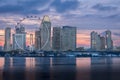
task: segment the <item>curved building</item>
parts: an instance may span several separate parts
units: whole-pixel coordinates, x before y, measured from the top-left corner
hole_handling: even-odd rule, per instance
[[[50,17],[46,15],[46,16],[43,17],[40,29],[41,41],[41,50],[48,51],[52,50],[51,49],[51,23],[49,18]]]

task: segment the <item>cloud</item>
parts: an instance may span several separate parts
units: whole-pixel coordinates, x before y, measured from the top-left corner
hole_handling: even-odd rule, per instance
[[[80,1],[76,0],[22,0],[18,1],[14,0],[11,0],[11,2],[8,0],[5,1],[7,2],[3,1],[0,1],[0,13],[4,13],[3,14],[5,13],[10,14],[8,13],[17,14],[15,13],[19,14],[23,14],[21,15],[28,14],[40,14],[46,12],[50,12],[50,8],[54,8],[58,13],[62,13],[70,10],[74,10],[78,8],[79,4]]]
[[[78,8],[79,4],[79,1],[77,0],[62,0],[64,1],[58,0],[54,0],[54,2],[50,5],[56,9],[56,11],[62,13],[70,10],[74,10]]]
[[[113,35],[120,37],[120,33],[114,32]]]
[[[120,14],[113,14],[106,17],[106,18],[118,21],[119,23],[120,18]]]
[[[16,13],[17,11],[17,13],[25,9],[21,6],[15,5],[3,5],[5,6],[0,6],[0,13],[14,13],[12,12]]]
[[[111,11],[119,9],[118,8],[114,6],[107,5],[99,4],[101,3],[97,4],[91,7],[93,8],[93,9],[101,11]]]
[[[30,1],[25,0],[17,1],[16,3],[16,0],[10,0],[14,3],[12,3],[8,0],[5,1],[7,2],[4,2],[0,1],[1,2],[0,5],[1,5],[0,8],[0,13],[6,13],[10,14],[8,13],[17,14],[15,13],[20,14],[24,14],[22,15],[27,14],[37,14],[41,13],[42,10],[43,12],[47,9],[49,8],[45,6],[48,6],[49,5],[51,1],[54,1],[52,0],[46,0],[48,1],[44,0],[28,0]],[[41,9],[42,8],[44,9]]]

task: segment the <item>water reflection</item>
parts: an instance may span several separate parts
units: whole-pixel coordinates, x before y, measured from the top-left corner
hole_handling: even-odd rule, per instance
[[[0,58],[0,80],[3,80],[3,74],[4,62],[4,58]]]
[[[120,71],[120,58],[114,57],[116,58],[108,57],[100,57],[84,58],[66,57],[58,57],[54,58],[44,57],[35,57],[37,58],[31,57],[26,57],[28,58],[22,57],[14,57],[12,58],[0,58],[0,80],[120,80],[120,75],[119,77]]]
[[[91,62],[90,58],[77,58],[76,63],[76,70],[77,68],[76,73],[76,80],[81,80],[79,79],[84,80],[90,80],[91,75],[90,77],[91,67]]]
[[[104,57],[105,58],[97,57],[98,58],[93,57],[92,59],[91,57],[91,72],[92,70],[91,75],[91,79],[94,80],[120,80],[120,75],[119,77],[120,71],[120,69],[117,67],[120,67],[120,64],[119,65],[115,63],[118,62],[120,63],[120,59],[120,58],[115,57],[117,58],[106,57],[108,58]]]
[[[52,60],[51,64],[52,62],[52,66],[50,70],[50,80],[75,80],[76,76],[76,58],[72,57],[74,58],[69,57],[67,58],[52,58],[51,62]]]

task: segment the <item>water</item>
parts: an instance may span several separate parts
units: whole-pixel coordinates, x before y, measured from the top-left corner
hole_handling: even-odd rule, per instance
[[[0,80],[120,80],[120,58],[118,57],[100,57],[86,58],[82,58],[66,57],[68,58],[62,57],[53,58],[45,57],[28,57],[26,58],[22,57],[4,58],[1,57],[0,60]]]

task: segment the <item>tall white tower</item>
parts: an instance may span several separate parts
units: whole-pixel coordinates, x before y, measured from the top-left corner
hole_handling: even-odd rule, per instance
[[[11,49],[11,28],[9,27],[8,26],[5,30],[5,41],[4,50],[6,51],[10,51]]]
[[[91,31],[91,48],[92,50],[96,50],[97,43],[96,40],[96,36],[98,35],[97,32],[93,31],[92,33]]]
[[[51,49],[51,23],[49,17],[47,15],[43,17],[40,29],[41,35],[40,33],[41,37],[41,50],[50,51]]]

